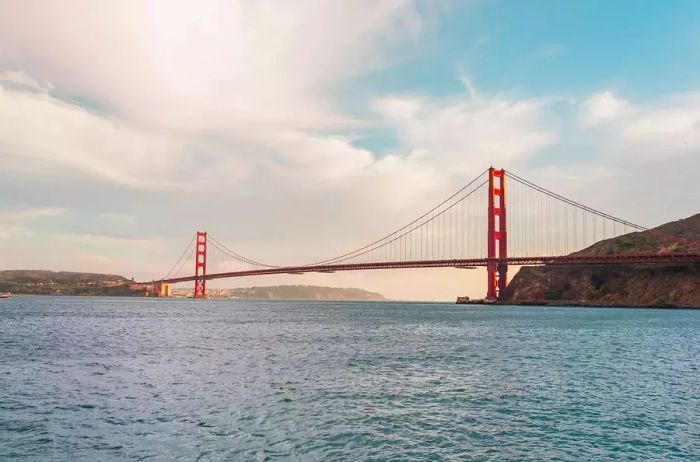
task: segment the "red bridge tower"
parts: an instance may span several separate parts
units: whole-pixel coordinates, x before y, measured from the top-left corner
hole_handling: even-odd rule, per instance
[[[206,298],[206,279],[203,277],[206,276],[207,243],[207,233],[198,231],[196,236],[195,271],[195,279],[194,298]]]
[[[506,173],[504,169],[498,170],[491,167],[489,171],[488,216],[487,249],[488,260],[487,265],[487,300],[496,300],[505,288],[507,283],[507,247],[506,192]]]

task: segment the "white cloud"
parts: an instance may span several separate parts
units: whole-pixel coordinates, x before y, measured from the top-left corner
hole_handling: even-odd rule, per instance
[[[547,127],[543,119],[545,102],[533,99],[515,100],[502,97],[479,94],[470,86],[470,97],[461,97],[446,101],[432,101],[413,96],[386,97],[376,101],[375,108],[386,124],[396,131],[400,143],[414,152],[407,160],[449,170],[455,173],[476,173],[490,164],[507,164],[526,157],[556,142],[557,136],[555,131]]]
[[[150,125],[176,127],[181,130],[245,131],[248,127],[265,125],[286,128],[311,128],[328,127],[350,121],[332,109],[323,94],[327,87],[385,65],[399,45],[412,44],[429,23],[426,14],[432,7],[423,5],[420,15],[414,2],[401,0],[356,0],[344,2],[329,2],[322,0],[237,2],[214,0],[197,2],[196,7],[190,2],[169,0],[104,2],[97,7],[90,1],[65,2],[50,0],[0,4],[0,58],[25,61],[32,74],[62,87],[75,90],[115,107],[121,114]]]
[[[180,132],[170,134],[141,128],[124,120],[95,113],[57,99],[47,94],[4,89],[0,85],[0,155],[5,154],[4,167],[10,169],[14,160],[18,169],[28,160],[39,160],[55,166],[83,172],[110,182],[143,189],[184,190],[214,191],[234,179],[245,180],[255,168],[266,170],[271,174],[288,177],[298,175],[311,182],[353,175],[370,166],[374,159],[369,151],[353,147],[349,139],[332,135],[323,136],[294,129],[255,128],[245,133],[220,137],[216,148],[208,144],[206,136],[186,136]],[[203,151],[205,160],[198,160]]]
[[[80,170],[108,180],[139,187],[161,187],[173,181],[172,174],[183,143],[160,134],[141,131],[120,120],[97,115],[80,107],[60,101],[47,94],[5,90],[0,85],[0,153],[8,157],[5,162],[6,169],[14,157],[20,164],[27,159],[36,159],[67,168]]]
[[[656,150],[661,150],[660,154],[678,152],[684,152],[700,149],[700,92],[681,95],[648,107],[640,107],[635,109],[634,115],[624,122],[624,135],[627,140],[638,145],[644,145]]]
[[[38,81],[26,72],[22,70],[7,70],[5,71],[0,71],[0,83],[14,88],[44,93],[53,89],[53,87],[50,83]]]
[[[0,153],[2,178],[22,176],[22,191],[13,191],[23,203],[71,205],[77,224],[53,223],[50,230],[36,223],[14,227],[35,230],[41,239],[27,238],[4,250],[4,264],[31,263],[90,269],[90,263],[99,260],[99,249],[112,260],[113,269],[129,264],[130,242],[90,238],[105,226],[94,226],[96,233],[80,232],[80,226],[102,220],[99,212],[116,210],[132,216],[144,240],[156,235],[161,242],[178,244],[193,226],[208,226],[243,232],[278,224],[280,215],[289,216],[284,235],[276,240],[299,236],[298,248],[316,243],[320,254],[362,240],[377,222],[366,217],[367,210],[380,212],[412,197],[409,189],[390,197],[384,191],[400,191],[405,178],[385,162],[378,169],[372,152],[355,147],[343,131],[368,125],[337,109],[336,91],[351,79],[408,57],[406,51],[419,48],[418,38],[431,26],[433,6],[402,0],[330,2],[315,1],[201,2],[130,1],[110,3],[44,1],[0,4],[0,62],[12,63],[0,82]],[[347,231],[348,221],[358,226],[343,242],[320,242],[307,232],[309,215],[301,215],[303,211],[324,220],[328,232]],[[47,179],[70,178],[76,185],[56,180],[62,189],[53,191],[51,197],[35,195],[33,183]],[[47,258],[44,240],[61,236],[64,251]],[[148,264],[170,264],[170,253],[153,250]],[[278,256],[287,250],[258,240],[252,244]],[[319,216],[319,210],[336,212],[336,202],[349,211],[341,218]],[[319,197],[307,189],[322,186],[326,192]],[[118,226],[120,234],[129,235],[130,226]],[[414,178],[423,178],[420,172],[412,170]],[[94,267],[103,271],[109,261]],[[100,209],[106,201],[112,208]]]
[[[581,104],[581,118],[585,127],[592,128],[605,129],[608,135],[614,141],[612,146],[622,151],[627,151],[636,156],[645,155],[657,157],[687,154],[700,148],[700,92],[695,92],[673,95],[667,95],[662,99],[646,104],[634,104],[617,96],[612,91],[605,91],[593,95]]]
[[[348,139],[333,133],[333,129],[357,126],[361,122],[335,109],[327,92],[353,77],[388,65],[399,46],[414,42],[430,25],[440,5],[416,7],[416,2],[399,0],[332,2],[313,0],[298,2],[275,1],[247,2],[203,1],[194,8],[190,2],[156,1],[129,1],[100,4],[98,9],[92,2],[29,1],[18,4],[0,3],[0,57],[21,63],[30,71],[4,71],[5,91],[0,90],[0,155],[11,156],[4,165],[18,169],[28,159],[40,160],[133,187],[155,189],[189,188],[215,190],[235,179],[236,183],[258,171],[271,171],[282,176],[304,176],[312,182],[356,174],[370,166],[374,159],[369,151],[355,148]],[[63,93],[85,97],[114,110],[113,118],[57,99],[53,94],[31,94],[22,90],[51,90],[50,81]]]
[[[700,191],[696,178],[700,173],[700,93],[667,94],[642,102],[626,99],[608,89],[595,93],[576,106],[575,118],[577,122],[570,127],[566,140],[565,152],[578,153],[562,166],[573,172],[583,166],[594,169],[588,175],[573,182],[557,184],[555,179],[552,189],[565,192],[567,188],[578,188],[575,198],[590,205],[646,226],[652,226],[697,213],[697,198]]]
[[[374,157],[369,151],[353,147],[349,139],[339,136],[321,136],[293,130],[270,133],[264,137],[264,146],[272,152],[277,152],[281,159],[274,167],[278,174],[287,176],[292,175],[303,175],[306,180],[319,180],[337,179],[358,173],[372,164]]]
[[[585,126],[592,126],[616,120],[623,116],[630,111],[629,103],[625,100],[618,97],[611,91],[604,91],[593,95],[582,103],[581,119]]]

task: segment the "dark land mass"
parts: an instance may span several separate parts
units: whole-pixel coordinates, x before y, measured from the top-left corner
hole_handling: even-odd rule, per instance
[[[612,266],[564,267],[522,267],[502,295],[500,303],[591,306],[674,307],[687,307],[700,308],[700,265],[689,266],[618,265]],[[632,233],[598,242],[589,247],[573,254],[584,255],[600,255],[618,253],[639,253],[700,252],[700,213],[688,218],[668,223],[646,231]]]
[[[20,295],[70,295],[93,296],[145,296],[145,291],[143,287],[120,275],[71,272],[63,271],[59,272],[40,270],[9,270],[0,272],[0,292],[9,292]],[[268,299],[329,300],[367,301],[386,300],[381,294],[353,288],[340,288],[298,285],[284,285],[280,286],[257,287],[230,289],[208,289],[208,297],[215,298]],[[174,294],[178,296],[192,296],[192,289],[175,289]]]
[[[62,271],[58,272],[41,270],[7,270],[0,272],[0,292],[10,292],[14,294],[43,295],[93,295],[116,296],[140,296],[144,294],[144,290],[130,285],[134,282],[118,275],[72,272]]]
[[[252,299],[307,300],[365,301],[380,301],[386,299],[381,294],[354,288],[342,288],[301,285],[282,285],[278,286],[256,287],[229,289],[207,289],[208,298],[229,298]],[[173,293],[177,296],[192,296],[192,289],[176,289]]]

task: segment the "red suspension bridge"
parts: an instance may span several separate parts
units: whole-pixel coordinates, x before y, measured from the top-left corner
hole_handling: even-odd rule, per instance
[[[594,243],[632,232],[646,231],[647,228],[613,216],[566,198],[533,183],[511,172],[489,168],[454,194],[406,225],[369,244],[335,257],[302,265],[271,265],[247,258],[233,251],[206,232],[198,232],[166,276],[153,283],[153,293],[164,295],[171,284],[193,281],[195,286],[194,298],[205,298],[207,281],[216,279],[277,274],[330,273],[344,271],[445,267],[464,268],[487,267],[487,300],[496,300],[506,287],[509,265],[587,265],[642,264],[647,265],[692,264],[700,262],[700,245],[696,242],[664,252],[641,253],[620,251],[603,254],[585,251]]]

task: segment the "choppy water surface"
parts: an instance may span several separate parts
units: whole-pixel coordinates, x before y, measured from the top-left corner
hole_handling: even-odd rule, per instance
[[[0,301],[0,460],[16,458],[38,460],[172,459],[191,460],[545,460],[700,460],[700,311],[455,306],[442,304],[225,301],[20,297]]]

